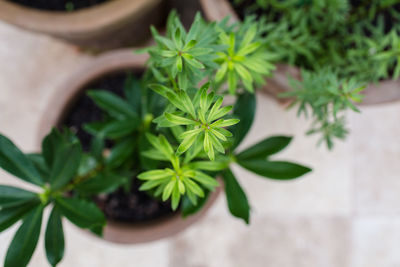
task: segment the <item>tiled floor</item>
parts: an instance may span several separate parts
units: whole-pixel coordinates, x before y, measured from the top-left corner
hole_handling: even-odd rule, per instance
[[[339,143],[333,152],[328,152],[324,147],[316,148],[316,138],[309,138],[302,135],[307,128],[305,120],[296,118],[294,111],[288,112],[269,98],[259,94],[256,123],[243,145],[250,145],[270,134],[287,134],[296,136],[291,147],[277,157],[299,161],[315,168],[310,175],[291,182],[278,182],[265,179],[249,174],[238,167],[233,168],[249,196],[253,210],[250,227],[228,215],[225,200],[222,196],[209,213],[201,222],[174,238],[144,245],[120,246],[104,242],[84,234],[66,221],[67,245],[66,256],[61,266],[94,266],[98,267],[119,266],[162,267],[224,267],[261,266],[276,267],[391,267],[400,266],[400,169],[400,103],[362,108],[362,114],[349,114],[349,123],[352,132],[346,143]],[[75,48],[46,37],[25,32],[4,24],[0,24],[0,132],[9,136],[28,152],[35,147],[34,141],[40,116],[45,116],[42,111],[49,98],[70,73],[91,60],[91,56],[81,54]],[[3,262],[7,247],[16,228],[14,227],[0,234],[0,262]],[[48,266],[41,241],[30,265],[35,267]],[[0,172],[0,184],[23,184]]]

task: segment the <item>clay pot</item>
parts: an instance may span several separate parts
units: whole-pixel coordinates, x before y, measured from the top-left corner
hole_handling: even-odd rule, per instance
[[[69,109],[82,93],[84,88],[93,81],[107,74],[128,70],[137,71],[143,71],[145,67],[145,63],[148,58],[147,54],[140,55],[136,54],[130,49],[125,49],[104,54],[83,67],[74,74],[58,89],[54,92],[54,96],[50,99],[49,104],[44,110],[37,136],[37,147],[39,148],[43,138],[50,130],[53,126],[57,126],[61,124]],[[140,224],[131,224],[108,221],[104,231],[104,239],[112,242],[128,244],[148,242],[174,235],[182,231],[196,222],[205,215],[205,214],[214,203],[221,192],[221,187],[218,187],[209,197],[208,201],[201,211],[184,219],[179,213],[167,218],[152,222]]]
[[[278,97],[279,94],[286,91],[291,90],[290,84],[288,78],[290,76],[297,79],[301,78],[300,70],[296,67],[290,66],[286,64],[278,64],[276,69],[271,77],[266,79],[266,84],[261,88],[264,92],[273,97],[278,101],[284,104],[290,103],[290,99],[283,99]],[[400,100],[400,81],[387,80],[374,84],[370,84],[364,91],[365,97],[361,105],[372,105],[397,101]],[[232,6],[228,0],[200,0],[200,2],[206,18],[211,21],[218,21],[229,15],[232,21],[239,21],[239,17],[235,12]]]
[[[164,0],[113,0],[92,7],[79,10],[72,12],[57,12],[34,9],[6,1],[0,1],[0,19],[6,22],[24,29],[46,34],[62,39],[71,43],[85,48],[94,49],[107,49],[129,45],[140,44],[150,37],[149,25],[153,24],[156,25],[163,21],[166,14],[164,7],[163,9]]]

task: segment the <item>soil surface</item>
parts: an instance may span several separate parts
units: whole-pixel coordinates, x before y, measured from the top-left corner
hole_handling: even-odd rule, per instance
[[[36,9],[52,11],[69,11],[69,12],[77,10],[94,6],[111,0],[6,0],[12,2],[32,8]]]
[[[133,179],[132,185],[130,191],[126,192],[122,187],[113,193],[96,197],[95,200],[98,205],[103,211],[108,219],[116,221],[133,223],[142,222],[146,222],[174,215],[169,201],[165,202],[156,200],[145,192],[139,191],[140,183],[139,179]],[[124,82],[130,73],[119,73],[111,74],[103,78],[97,80],[87,85],[82,95],[72,104],[62,124],[73,129],[82,143],[83,149],[87,151],[89,149],[92,136],[84,131],[81,127],[86,123],[102,120],[102,112],[84,92],[85,91],[97,89],[102,90],[108,90],[120,96],[123,95]],[[136,73],[132,75],[138,76]],[[108,146],[112,145],[109,142]]]

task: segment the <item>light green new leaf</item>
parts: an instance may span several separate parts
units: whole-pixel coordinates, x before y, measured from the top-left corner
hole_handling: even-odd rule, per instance
[[[198,124],[198,122],[187,118],[172,114],[173,113],[165,113],[165,118],[172,123],[176,125],[194,125]]]

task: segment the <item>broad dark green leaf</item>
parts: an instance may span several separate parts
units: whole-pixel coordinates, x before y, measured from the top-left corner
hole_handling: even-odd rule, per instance
[[[48,261],[52,266],[56,266],[62,259],[64,255],[64,235],[61,214],[57,208],[58,207],[54,207],[51,213],[47,224],[45,236],[45,244],[46,254]]]
[[[6,171],[28,182],[38,185],[43,185],[43,181],[41,180],[40,175],[36,169],[31,161],[6,137],[0,134],[0,167]]]
[[[48,167],[51,168],[58,150],[63,146],[64,142],[63,138],[61,134],[57,129],[53,128],[51,132],[43,139],[42,146],[42,153]]]
[[[44,158],[41,154],[26,154],[26,155],[33,164],[38,172],[41,176],[41,179],[47,183],[50,177],[50,171],[48,166]]]
[[[275,136],[273,137],[269,137],[254,145],[238,154],[237,157],[240,160],[254,159],[257,158],[261,159],[261,158],[265,159],[265,158],[282,150],[290,143],[292,139],[291,137],[283,136]]]
[[[16,233],[8,249],[5,261],[4,267],[25,267],[29,262],[32,256],[37,244],[40,235],[41,229],[43,209],[43,206],[38,206],[29,213],[24,219],[22,224]]]
[[[33,201],[21,204],[20,206],[15,206],[8,208],[4,208],[0,210],[0,232],[4,231],[6,229],[18,221],[35,206],[39,205],[40,202],[38,201],[33,200]]]
[[[116,139],[124,137],[132,133],[139,125],[139,119],[138,117],[136,118],[131,118],[123,120],[115,121],[113,121],[107,124],[100,132],[100,134],[102,134],[106,137],[110,138],[111,139]]]
[[[68,184],[77,172],[79,167],[82,153],[82,149],[79,143],[75,143],[64,147],[57,153],[51,172],[50,177],[50,184],[52,189],[55,190],[59,189]]]
[[[37,200],[38,198],[39,197],[35,193],[18,188],[10,186],[0,185],[0,207],[5,208],[13,207],[15,206],[19,206],[24,203],[29,202],[36,198]]]
[[[181,209],[182,215],[184,218],[195,214],[201,210],[204,206],[207,203],[210,192],[206,190],[205,189],[204,196],[204,197],[199,198],[196,205],[193,204],[186,195],[182,198],[181,205]]]
[[[137,114],[140,114],[141,110],[141,87],[140,83],[133,75],[129,75],[125,82],[124,87],[124,93],[125,95],[127,100],[133,109]]]
[[[243,140],[252,126],[256,110],[256,98],[254,94],[250,93],[244,93],[239,96],[234,107],[233,114],[236,118],[240,119],[240,122],[230,127],[229,129],[232,133],[234,137],[232,148],[233,151]]]
[[[103,90],[93,90],[88,92],[88,94],[97,105],[105,111],[111,116],[118,119],[125,118],[137,118],[138,116],[137,114],[130,105],[130,104],[120,97],[110,92]]]
[[[125,176],[118,175],[110,172],[101,172],[96,176],[84,182],[77,185],[75,189],[83,193],[89,194],[108,193],[112,192],[122,185],[122,184],[126,183],[129,178]]]
[[[311,169],[307,167],[293,163],[289,162],[281,161],[269,161],[262,159],[253,159],[249,160],[239,160],[238,163],[243,167],[257,174],[268,178],[282,180],[287,180],[296,178],[301,176],[311,171]]]
[[[241,218],[248,224],[250,215],[250,208],[247,197],[245,193],[238,182],[230,169],[228,169],[221,173],[224,179],[225,187],[225,192],[229,209],[232,215],[236,217]]]
[[[103,153],[105,145],[105,141],[103,136],[99,135],[96,135],[92,140],[90,149],[91,155],[93,155],[99,161],[103,159]]]
[[[120,166],[121,164],[125,162],[125,160],[132,156],[132,154],[134,151],[136,144],[136,140],[132,138],[129,138],[115,145],[111,151],[110,155],[107,159],[107,166],[111,168],[116,168]]]
[[[104,226],[106,222],[104,215],[100,209],[92,202],[87,201],[82,199],[72,198],[56,198],[56,205],[59,209],[62,214],[69,220],[76,225],[81,228],[90,228],[99,225]]]
[[[91,231],[91,232],[100,237],[102,237],[103,233],[103,226],[101,225],[96,225],[88,229]]]

